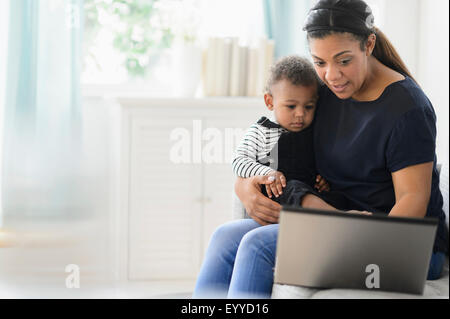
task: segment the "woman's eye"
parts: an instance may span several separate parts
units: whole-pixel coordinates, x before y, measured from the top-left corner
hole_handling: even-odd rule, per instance
[[[313,63],[319,67],[323,66],[324,64],[324,62],[320,61],[316,61]]]
[[[314,109],[314,105],[306,105],[305,108],[306,110],[310,110]]]
[[[350,59],[345,59],[347,60],[342,60],[340,63],[340,64],[345,65],[346,65],[352,60]]]

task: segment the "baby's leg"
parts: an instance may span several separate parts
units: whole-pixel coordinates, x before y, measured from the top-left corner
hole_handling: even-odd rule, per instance
[[[298,180],[289,180],[286,185],[287,186],[283,188],[283,192],[281,196],[274,200],[283,205],[296,206],[301,206],[302,200],[305,195],[309,193],[316,193],[309,185]]]
[[[339,209],[346,210],[348,205],[348,200],[340,193],[331,191],[329,192],[323,192],[319,193],[309,185],[298,180],[289,180],[286,186],[283,190],[283,194],[275,200],[282,205],[297,206],[328,210],[334,210]]]

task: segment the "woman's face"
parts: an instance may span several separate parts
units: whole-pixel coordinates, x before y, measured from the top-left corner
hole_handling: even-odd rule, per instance
[[[310,50],[316,71],[323,82],[341,99],[346,99],[352,97],[357,97],[364,87],[368,72],[368,57],[371,53],[370,42],[366,51],[361,51],[360,43],[348,34],[339,33],[327,36],[322,39],[309,39]]]

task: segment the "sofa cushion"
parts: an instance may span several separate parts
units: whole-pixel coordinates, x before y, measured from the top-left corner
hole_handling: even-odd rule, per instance
[[[429,298],[449,298],[449,270],[448,257],[444,267],[442,277],[438,280],[426,281],[423,295],[408,294],[404,293],[388,292],[377,290],[339,289],[316,289],[289,285],[273,284],[272,298],[277,299],[406,299]]]

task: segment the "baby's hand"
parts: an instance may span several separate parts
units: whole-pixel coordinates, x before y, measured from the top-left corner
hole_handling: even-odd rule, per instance
[[[317,174],[315,188],[320,192],[325,191],[329,191],[330,189],[330,187],[328,183],[322,176],[318,175]]]
[[[282,188],[287,186],[286,185],[286,179],[284,175],[280,172],[276,171],[269,174],[269,180],[271,179],[274,181],[270,184],[265,184],[267,195],[268,193],[269,198],[272,198],[272,195],[275,195],[275,197],[279,197],[282,193]]]

